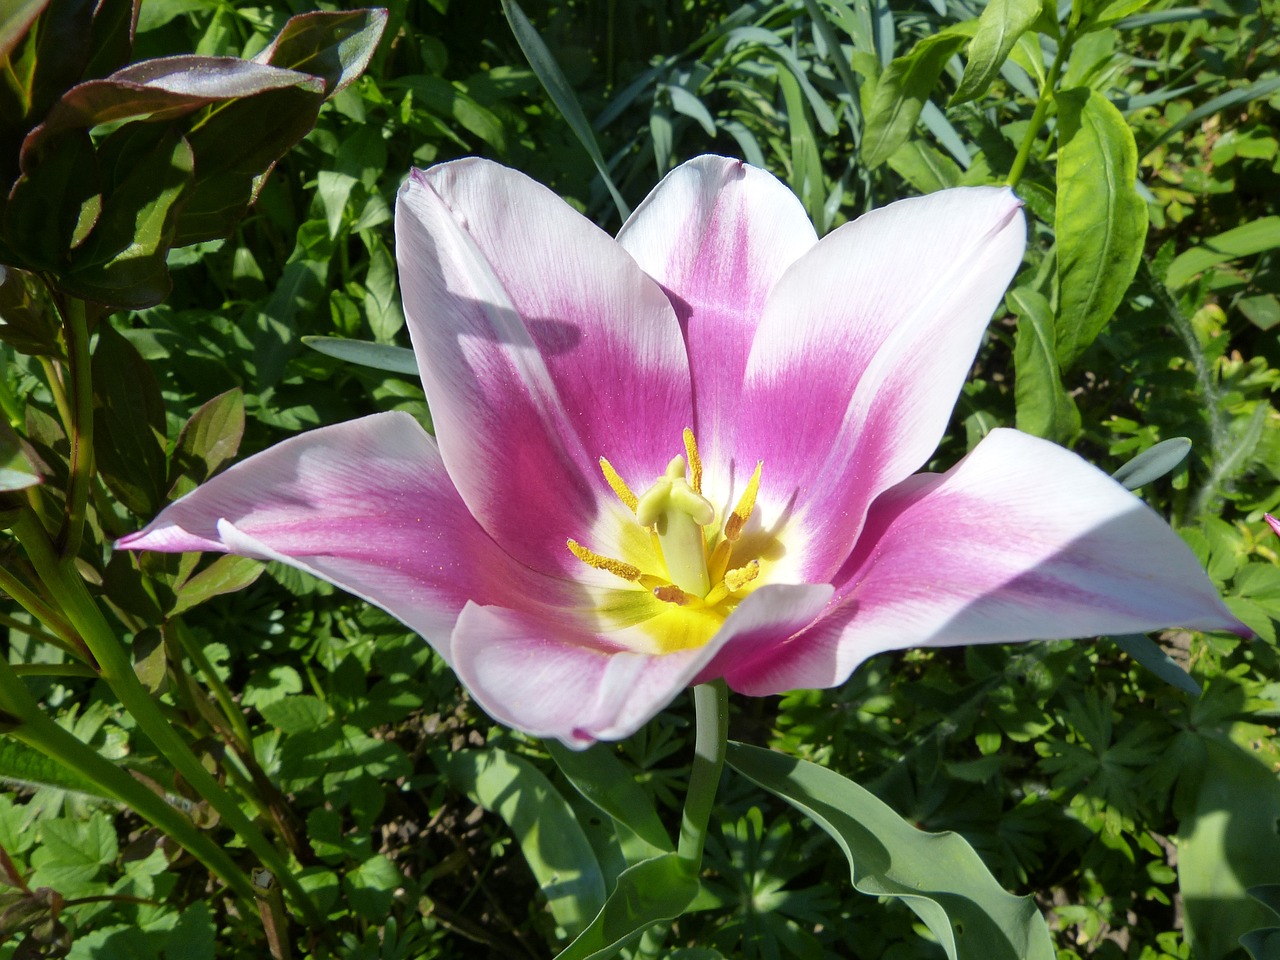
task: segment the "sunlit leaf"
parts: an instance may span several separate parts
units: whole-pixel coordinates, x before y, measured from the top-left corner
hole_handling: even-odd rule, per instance
[[[1041,12],[1041,0],[991,0],[984,8],[979,18],[976,31],[968,46],[966,67],[959,87],[950,100],[951,105],[967,102],[982,95],[996,76],[1019,38],[1035,23]]]
[[[885,161],[909,138],[925,102],[934,89],[946,63],[964,44],[967,34],[953,27],[922,39],[905,56],[894,59],[879,77],[867,107],[861,160],[867,167],[874,167]]]
[[[864,894],[900,898],[928,926],[951,960],[1053,960],[1056,954],[1045,923],[1031,898],[1012,896],[1002,889],[967,842],[953,833],[931,834],[916,829],[871,793],[831,770],[772,751],[730,741],[726,760],[733,768],[763,788],[778,795],[815,822],[837,842],[849,860],[854,887]]]
[[[321,77],[325,83],[325,96],[330,97],[345,88],[363,73],[371,60],[387,24],[388,14],[385,9],[364,9],[344,12],[312,12],[291,17],[270,44],[255,57],[256,61]]]
[[[1146,202],[1136,190],[1137,158],[1132,129],[1118,110],[1097,91],[1081,88],[1057,93],[1059,132],[1058,179],[1055,228],[1058,250],[1058,311],[1055,320],[1057,354],[1061,368],[1067,370],[1098,335],[1119,306],[1140,263],[1148,218]]]
[[[1280,216],[1267,216],[1208,238],[1199,245],[1183,252],[1172,261],[1166,274],[1165,281],[1168,286],[1175,289],[1185,285],[1198,274],[1216,265],[1243,257],[1260,253],[1280,247]]]
[[[331,337],[309,336],[301,338],[303,343],[321,353],[350,363],[399,374],[418,375],[418,367],[412,350],[407,348],[365,341]]]
[[[1075,403],[1062,384],[1055,347],[1053,314],[1047,299],[1037,292],[1024,286],[1010,290],[1006,299],[1010,308],[1018,317],[1014,350],[1016,418],[1016,426],[1020,430],[1058,442],[1069,443],[1080,433],[1081,417]]]

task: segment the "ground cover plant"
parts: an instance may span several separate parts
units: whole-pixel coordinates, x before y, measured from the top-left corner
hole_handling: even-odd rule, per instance
[[[1042,957],[1280,957],[1280,752],[1275,735],[1280,544],[1263,519],[1280,504],[1280,432],[1271,399],[1280,365],[1279,46],[1275,3],[1028,2],[448,2],[343,10],[170,0],[90,4],[27,1],[2,8],[0,308],[3,559],[0,776],[0,957],[607,957]],[[1068,447],[1136,491],[1175,529],[1230,610],[1255,636],[1184,630],[876,654],[837,687],[746,697],[709,684],[654,704],[618,741],[572,750],[488,692],[487,715],[434,650],[390,615],[285,563],[224,554],[133,552],[111,547],[231,464],[308,430],[382,412],[433,424],[405,323],[448,292],[401,292],[406,242],[392,231],[396,197],[410,168],[481,155],[542,183],[613,235],[666,173],[706,152],[740,158],[783,181],[821,237],[891,201],[960,186],[1010,185],[1023,202],[1027,237],[928,470],[945,471],[1007,427]],[[1171,539],[1126,559],[1118,576],[1143,577],[1181,550]],[[1048,526],[1089,507],[1065,491],[1036,505]],[[1122,628],[1073,629],[1049,616],[1037,637]],[[443,443],[453,414],[433,395]],[[1165,609],[1193,600],[1166,588]]]

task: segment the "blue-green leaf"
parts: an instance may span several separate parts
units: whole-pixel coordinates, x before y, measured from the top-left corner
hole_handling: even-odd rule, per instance
[[[1175,437],[1157,443],[1133,458],[1113,473],[1111,477],[1130,490],[1135,490],[1166,475],[1176,468],[1185,458],[1191,449],[1192,443],[1190,439],[1185,437]]]
[[[1198,683],[1188,675],[1184,669],[1147,636],[1139,634],[1112,636],[1115,643],[1132,658],[1159,678],[1174,687],[1195,696],[1199,696],[1202,692]]]
[[[600,911],[590,924],[555,960],[603,960],[609,958],[655,923],[679,917],[692,902],[699,891],[700,884],[676,854],[666,854],[631,866],[619,876],[617,884]]]
[[[301,339],[304,344],[323,354],[355,364],[394,373],[417,375],[418,369],[413,351],[407,348],[358,340],[323,336],[306,336]]]
[[[1055,951],[1044,920],[1029,897],[1014,897],[1001,888],[966,841],[952,833],[932,834],[918,830],[868,791],[831,770],[772,751],[730,741],[726,759],[732,767],[763,788],[773,792],[812,819],[841,846],[850,864],[854,887],[864,894],[899,898],[921,918],[937,938],[951,960],[1054,960]]]
[[[582,930],[605,904],[605,885],[596,857],[570,806],[541,772],[523,758],[499,749],[433,754],[434,761],[453,786],[469,795],[477,804],[501,817],[510,828],[544,895],[557,922],[572,934]]]

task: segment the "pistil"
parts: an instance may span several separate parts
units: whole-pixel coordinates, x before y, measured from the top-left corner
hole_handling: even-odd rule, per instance
[[[640,497],[636,506],[636,519],[641,526],[653,528],[657,535],[671,582],[686,594],[701,598],[707,595],[711,587],[707,566],[706,548],[702,528],[714,521],[715,512],[712,504],[692,488],[686,478],[686,460],[678,455],[671,460],[664,474]]]

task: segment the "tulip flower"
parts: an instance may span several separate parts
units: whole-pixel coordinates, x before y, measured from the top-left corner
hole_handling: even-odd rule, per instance
[[[501,723],[574,745],[629,736],[689,685],[723,677],[731,689],[754,696],[842,683],[865,658],[894,648],[1088,636],[1165,627],[1246,630],[1226,609],[1190,551],[1152,509],[1065,448],[1009,429],[995,430],[946,473],[920,473],[937,447],[991,316],[1022,259],[1026,229],[1019,202],[1008,188],[959,188],[878,208],[818,240],[797,199],[770,174],[732,160],[703,156],[672,171],[612,238],[530,178],[491,162],[467,159],[412,172],[396,204],[397,255],[405,312],[435,429],[434,439],[404,412],[379,414],[298,435],[236,465],[176,502],[119,546],[135,550],[226,551],[303,568],[381,607],[421,634],[447,661],[478,703]]]

